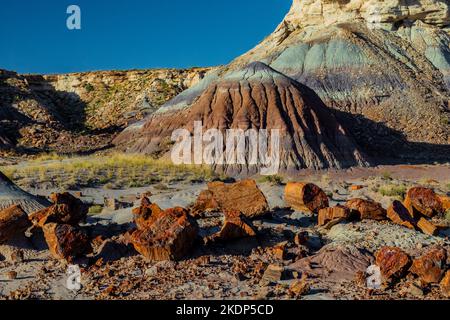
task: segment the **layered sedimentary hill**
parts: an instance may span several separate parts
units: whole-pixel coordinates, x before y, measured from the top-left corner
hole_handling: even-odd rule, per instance
[[[26,192],[18,187],[12,182],[4,175],[0,171],[0,211],[8,208],[14,205],[20,205],[24,211],[30,214],[34,212],[44,208],[50,204],[47,200],[36,197]]]
[[[168,100],[200,80],[208,69],[199,68],[186,70],[163,69],[157,70],[110,71],[41,76],[37,75],[20,75],[14,72],[0,70],[0,148],[8,146],[23,151],[48,151],[71,152],[94,150],[108,145],[114,135],[132,122],[137,121],[150,114]]]
[[[226,66],[207,75],[201,83],[180,95],[165,105],[162,110],[173,110],[191,105],[210,84],[229,71],[238,70],[252,61],[262,61],[278,71],[309,87],[317,93],[328,107],[335,109],[336,117],[351,130],[357,141],[366,151],[379,158],[412,159],[429,160],[433,158],[449,159],[450,130],[449,126],[450,44],[449,30],[450,18],[448,1],[429,0],[415,1],[375,1],[350,0],[342,1],[306,0],[294,0],[291,10],[275,32],[253,49]]]
[[[254,129],[281,130],[281,169],[316,168],[337,168],[367,164],[366,160],[356,144],[330,111],[313,91],[260,62],[255,62],[239,70],[230,72],[211,84],[190,107],[176,110],[161,110],[142,122],[128,128],[114,141],[118,144],[124,144],[129,152],[141,152],[151,154],[159,154],[169,151],[171,135],[174,130],[184,128],[194,133],[194,121],[202,121],[203,130],[218,129],[224,132],[228,129]],[[248,165],[228,167],[227,171],[244,173],[255,171]]]

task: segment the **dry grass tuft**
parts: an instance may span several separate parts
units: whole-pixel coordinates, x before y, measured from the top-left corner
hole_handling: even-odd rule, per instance
[[[214,176],[214,172],[207,166],[184,165],[178,166],[166,160],[157,160],[145,155],[115,153],[110,155],[100,156],[72,157],[65,157],[52,154],[39,157],[31,161],[15,165],[0,167],[0,170],[23,187],[37,187],[67,189],[73,189],[85,187],[105,186],[112,189],[123,188],[142,187],[163,182],[168,183],[175,181],[204,181],[211,180]]]

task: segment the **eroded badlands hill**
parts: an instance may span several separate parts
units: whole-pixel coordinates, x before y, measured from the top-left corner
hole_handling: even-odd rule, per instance
[[[281,165],[282,169],[321,168],[338,168],[368,164],[355,142],[347,133],[346,129],[337,121],[332,113],[313,91],[262,63],[254,62],[242,69],[228,73],[221,79],[211,84],[189,108],[171,111],[160,110],[148,119],[128,128],[114,142],[127,145],[134,141],[128,151],[152,154],[167,151],[172,132],[180,128],[185,128],[194,133],[194,121],[202,121],[203,130],[218,129],[224,132],[228,129],[265,129],[269,130],[278,129],[281,133]],[[231,166],[226,170],[243,173],[253,172],[250,162],[247,158],[246,165]],[[247,154],[251,154],[248,147]]]
[[[450,149],[449,106],[450,39],[448,26],[450,22],[448,2],[435,0],[421,1],[372,1],[350,0],[344,1],[294,0],[291,10],[275,32],[253,49],[228,65],[207,75],[203,81],[166,104],[163,109],[172,110],[190,106],[209,85],[228,72],[239,69],[253,61],[262,61],[278,71],[309,87],[319,95],[328,107],[333,108],[338,119],[349,128],[359,144],[370,154],[380,159],[387,158],[427,161],[431,159],[449,160]]]

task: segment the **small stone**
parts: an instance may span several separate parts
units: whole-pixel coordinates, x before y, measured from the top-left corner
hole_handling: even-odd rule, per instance
[[[266,285],[275,284],[279,281],[283,279],[284,269],[282,266],[274,265],[269,265],[265,271],[261,280],[260,284],[262,285]]]
[[[292,296],[297,297],[303,296],[308,294],[311,290],[311,286],[306,276],[303,276],[302,279],[294,281],[289,288],[289,291]]]
[[[307,244],[309,240],[309,236],[308,232],[299,232],[301,233],[297,233],[294,238],[294,243],[298,246],[302,246]]]

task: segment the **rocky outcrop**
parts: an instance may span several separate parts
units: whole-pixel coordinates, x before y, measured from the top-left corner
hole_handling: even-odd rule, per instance
[[[50,203],[45,199],[34,196],[28,193],[21,189],[17,186],[3,174],[0,171],[0,210],[8,208],[15,205],[20,205],[23,210],[29,214],[42,209],[50,205]]]
[[[22,75],[0,69],[0,148],[15,147],[18,152],[37,151],[78,152],[101,148],[109,145],[113,135],[132,122],[137,121],[157,110],[162,104],[182,91],[197,83],[209,68],[196,68],[183,70],[167,69],[93,72],[43,76],[37,75]]]
[[[447,2],[442,0],[403,1],[353,0],[348,1],[294,0],[292,8],[277,30],[257,46],[228,65],[208,75],[203,82],[163,106],[163,110],[172,110],[191,105],[218,78],[231,71],[236,71],[253,61],[262,61],[278,71],[309,87],[317,93],[327,106],[335,109],[337,117],[343,125],[347,124],[360,146],[379,159],[409,159],[413,160],[434,158],[449,161],[450,130],[449,126],[450,112],[448,108],[450,80],[450,64],[449,7]]]
[[[195,121],[202,121],[203,130],[217,129],[224,133],[228,129],[265,129],[270,133],[274,130],[280,130],[280,168],[285,170],[305,168],[340,168],[367,164],[367,159],[344,127],[338,122],[333,114],[311,90],[292,79],[276,71],[263,63],[252,63],[241,69],[228,73],[210,85],[190,107],[179,110],[161,110],[146,120],[126,129],[114,142],[130,152],[138,152],[152,154],[163,154],[169,151],[171,135],[174,130],[184,128],[193,134]],[[230,165],[220,166],[220,160],[214,159],[214,165],[221,167],[228,173],[253,173],[263,166],[260,160],[256,166],[249,161],[250,148],[246,146],[245,161]]]

